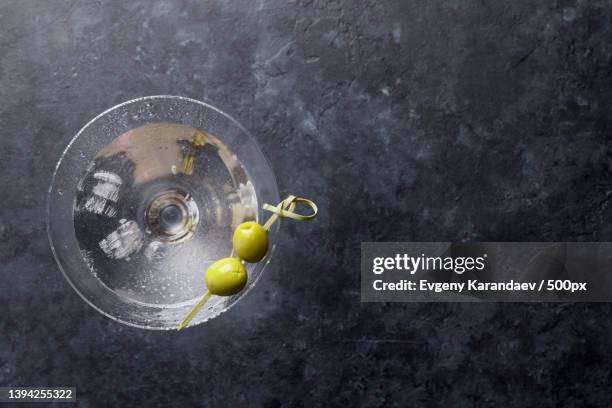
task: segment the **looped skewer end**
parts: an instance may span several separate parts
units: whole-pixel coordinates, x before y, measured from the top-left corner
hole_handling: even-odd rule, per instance
[[[277,205],[273,206],[268,204],[263,204],[263,209],[273,213],[264,225],[264,229],[268,230],[278,218],[289,218],[298,221],[308,221],[313,219],[318,214],[318,209],[315,203],[309,199],[298,197],[291,195]],[[304,204],[312,209],[312,213],[308,215],[296,214],[295,209],[298,203]]]

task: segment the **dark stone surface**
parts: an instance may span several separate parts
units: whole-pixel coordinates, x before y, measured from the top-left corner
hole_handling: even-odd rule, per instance
[[[77,386],[80,406],[312,406],[381,405],[448,406],[610,406],[612,306],[604,304],[359,304],[359,245],[361,241],[404,240],[612,240],[610,196],[612,99],[612,2],[603,0],[513,1],[408,0],[404,1],[126,1],[4,1],[0,3],[0,182],[4,202],[0,215],[0,385]],[[314,198],[322,215],[312,225],[284,225],[279,252],[258,287],[235,308],[206,325],[179,333],[152,332],[126,327],[105,318],[86,305],[63,279],[52,258],[45,232],[46,192],[55,163],[68,140],[94,115],[124,100],[151,94],[177,94],[207,101],[235,116],[253,132],[274,166],[282,190]]]

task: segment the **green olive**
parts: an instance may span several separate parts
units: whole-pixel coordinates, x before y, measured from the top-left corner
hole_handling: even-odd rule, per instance
[[[212,294],[220,296],[229,296],[237,293],[244,288],[247,282],[247,273],[245,268],[239,259],[230,257],[219,260],[212,264],[207,270],[205,274],[205,281],[208,289]]]
[[[235,252],[238,257],[249,263],[255,263],[263,259],[267,252],[268,246],[268,233],[261,225],[253,221],[248,221],[240,224],[234,232],[232,241]]]

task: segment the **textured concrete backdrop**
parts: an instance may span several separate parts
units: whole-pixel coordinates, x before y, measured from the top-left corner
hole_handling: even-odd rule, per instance
[[[611,172],[612,160],[612,2],[604,0],[510,1],[417,0],[393,1],[85,1],[1,0],[0,9],[0,184],[3,203],[0,213],[0,385],[77,386],[80,406],[176,405],[237,406],[399,405],[432,406],[609,406],[612,377],[612,306],[607,304],[359,304],[359,242],[363,241],[404,240],[446,240],[535,241],[612,240]],[[277,255],[258,287],[236,307],[208,324],[180,333],[151,332],[118,325],[87,306],[63,279],[52,258],[45,232],[45,196],[57,158],[70,138],[93,116],[119,102],[150,94],[176,94],[207,101],[233,115],[254,133],[277,173],[281,190],[314,198],[322,211],[316,222],[297,226],[285,222]]]

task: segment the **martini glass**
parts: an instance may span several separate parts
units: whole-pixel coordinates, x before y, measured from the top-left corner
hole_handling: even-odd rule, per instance
[[[242,222],[263,220],[262,204],[279,202],[279,194],[273,171],[254,139],[235,119],[210,105],[191,99],[174,96],[150,96],[122,103],[100,114],[83,127],[65,149],[56,167],[48,198],[48,237],[56,260],[67,281],[85,301],[101,313],[122,323],[146,329],[175,329],[205,292],[204,272],[215,260],[232,255],[232,231]],[[272,244],[263,262],[247,265],[249,279],[245,289],[236,295],[228,297],[213,296],[191,324],[196,325],[214,317],[231,307],[253,287],[269,262],[274,248]],[[277,222],[268,232],[272,243],[279,227]]]

